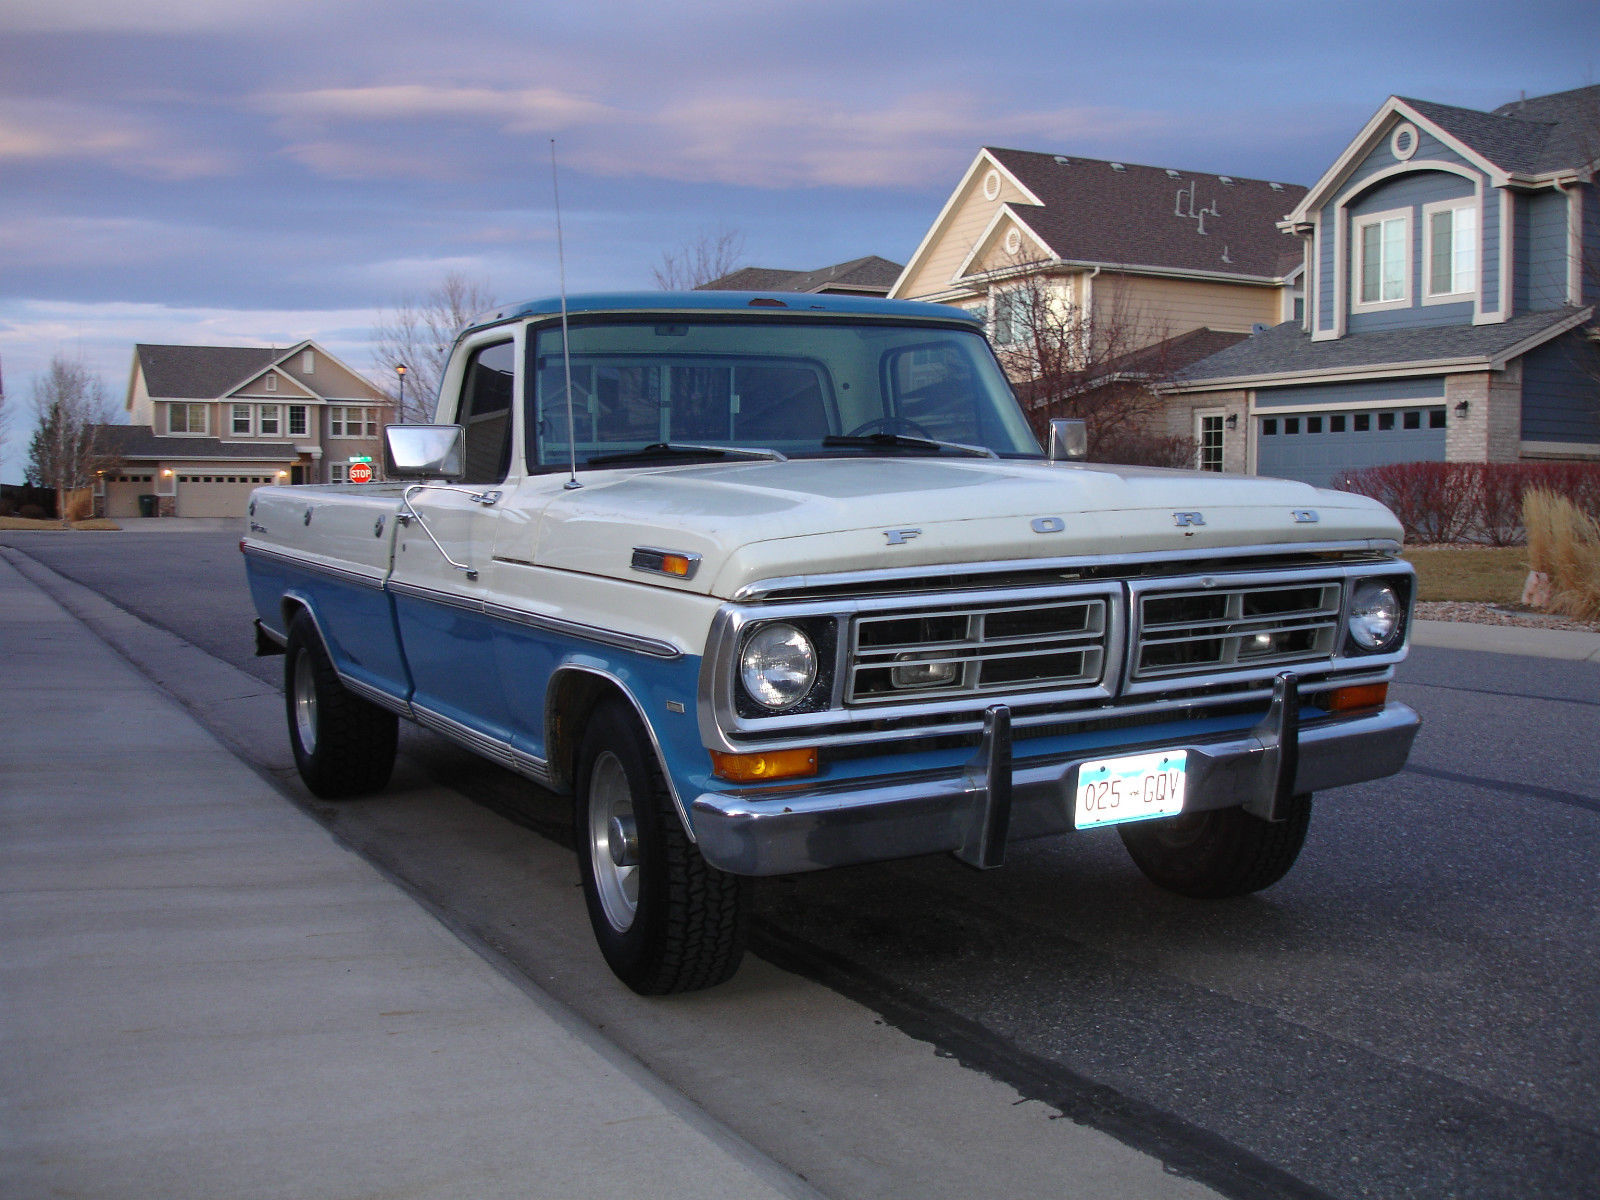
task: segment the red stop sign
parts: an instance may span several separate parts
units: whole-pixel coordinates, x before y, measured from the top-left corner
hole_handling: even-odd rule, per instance
[[[372,466],[367,463],[351,463],[348,474],[350,482],[364,484],[372,481],[373,475]]]

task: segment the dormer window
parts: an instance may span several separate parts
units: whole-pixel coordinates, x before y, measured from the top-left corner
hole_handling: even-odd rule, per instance
[[[1353,309],[1404,307],[1410,300],[1410,257],[1409,210],[1399,210],[1359,217],[1354,220],[1354,264],[1355,284]]]
[[[1424,273],[1427,280],[1426,299],[1463,299],[1476,291],[1477,237],[1477,212],[1474,203],[1452,202],[1448,204],[1430,205],[1424,209],[1426,240],[1424,250]]]

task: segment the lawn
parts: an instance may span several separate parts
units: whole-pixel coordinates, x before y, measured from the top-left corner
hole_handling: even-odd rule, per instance
[[[1430,546],[1405,548],[1403,556],[1415,566],[1418,578],[1418,599],[1422,601],[1456,601],[1519,604],[1528,572],[1526,546],[1502,547],[1474,547]]]

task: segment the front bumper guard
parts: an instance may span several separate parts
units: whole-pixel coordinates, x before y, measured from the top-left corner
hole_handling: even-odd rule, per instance
[[[1380,710],[1326,718],[1302,727],[1296,677],[1286,672],[1277,678],[1267,716],[1250,731],[1225,737],[1054,757],[1013,765],[1009,709],[998,705],[987,710],[978,753],[964,767],[874,780],[701,794],[690,805],[698,847],[709,864],[736,875],[769,876],[945,852],[981,869],[1000,866],[1006,842],[1072,831],[1078,769],[1087,761],[1151,748],[1187,750],[1185,812],[1240,806],[1264,820],[1276,820],[1290,796],[1389,776],[1403,768],[1421,720],[1404,704],[1388,703]]]

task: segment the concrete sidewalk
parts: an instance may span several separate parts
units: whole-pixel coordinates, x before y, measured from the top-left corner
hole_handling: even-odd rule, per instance
[[[0,1141],[0,1196],[186,1197],[797,1197],[817,1194],[678,1096],[548,997],[503,976],[230,754],[177,705],[0,558]]]

